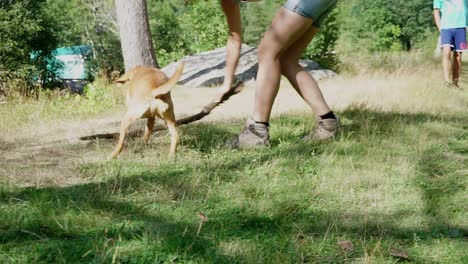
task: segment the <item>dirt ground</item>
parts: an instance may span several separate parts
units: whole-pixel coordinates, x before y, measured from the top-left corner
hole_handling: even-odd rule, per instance
[[[52,126],[50,122],[37,126],[34,133],[18,133],[14,135],[8,134],[0,136],[0,180],[17,185],[38,186],[51,185],[67,185],[87,181],[76,177],[77,165],[92,161],[105,161],[115,141],[111,139],[83,140],[79,138],[101,134],[110,134],[118,132],[119,124],[124,110],[122,106],[121,110],[86,120],[56,121]],[[349,78],[337,77],[333,79],[321,81],[320,85],[326,99],[334,110],[339,111],[353,104],[364,104],[368,107],[384,111],[425,112],[456,111],[462,113],[466,110],[466,102],[447,93],[440,86],[434,86],[434,78],[422,79],[417,77],[380,79],[366,77],[359,78],[355,77]],[[239,94],[235,95],[228,101],[214,109],[210,115],[198,122],[213,122],[229,119],[244,119],[252,112],[255,89],[255,83],[249,82]],[[178,87],[172,91],[177,119],[199,112],[218,92],[215,88],[199,88],[193,89]],[[273,109],[273,116],[294,112],[311,112],[310,117],[315,118],[309,108],[287,82],[283,81]],[[133,127],[133,131],[142,131],[144,124],[143,120]],[[156,132],[164,138],[165,132]]]
[[[37,126],[26,128],[35,132],[18,130],[18,133],[5,133],[0,136],[0,173],[2,181],[16,185],[23,186],[68,185],[86,181],[77,177],[76,169],[81,163],[106,160],[109,151],[116,142],[112,139],[81,140],[82,137],[97,135],[118,133],[120,121],[124,111],[123,106],[121,109],[111,113],[107,113],[98,117],[82,120],[77,120],[38,122]],[[216,94],[216,89],[208,88],[191,89],[179,87],[172,92],[177,118],[183,117],[199,112]],[[247,116],[253,102],[254,89],[252,84],[217,108],[208,116],[197,122],[213,122],[224,119],[233,118],[241,118]],[[276,107],[275,112],[282,111],[282,112],[307,108],[296,96],[286,89],[282,89],[279,97],[281,101],[280,108]],[[130,129],[135,132],[142,131],[145,121],[141,120]],[[290,108],[283,102],[287,100],[291,102]],[[164,138],[165,132],[159,132]]]

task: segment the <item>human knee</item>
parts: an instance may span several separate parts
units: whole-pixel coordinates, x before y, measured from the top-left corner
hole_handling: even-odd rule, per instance
[[[269,45],[262,41],[263,42],[259,45],[258,52],[257,57],[258,55],[258,60],[259,64],[260,64],[266,61],[276,60],[279,56],[278,52],[277,52],[270,47],[269,46]]]
[[[443,47],[442,50],[442,55],[445,57],[450,57],[452,52],[451,48],[449,47]]]
[[[455,55],[455,60],[460,63],[461,63],[462,59],[462,53],[460,52],[456,52]]]
[[[299,66],[299,59],[288,55],[286,54],[280,57],[280,59],[281,71],[283,75],[287,75],[288,72],[292,69]]]

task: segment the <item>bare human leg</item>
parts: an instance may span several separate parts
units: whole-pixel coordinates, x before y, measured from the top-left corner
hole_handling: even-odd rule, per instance
[[[229,34],[226,46],[227,47],[226,68],[223,85],[221,87],[218,95],[216,96],[215,101],[219,102],[226,93],[230,91],[234,82],[234,77],[240,56],[242,40],[242,30],[240,12],[240,8],[239,4],[237,0],[221,0],[221,5],[227,20],[229,30]]]
[[[451,80],[450,76],[451,66],[451,52],[452,54],[451,47],[449,46],[444,46],[442,52],[442,64],[443,74],[444,80],[446,84],[450,84]]]
[[[233,142],[235,146],[243,148],[269,146],[269,133],[268,124],[273,104],[278,92],[281,74],[285,74],[296,90],[310,106],[315,113],[319,115],[317,125],[314,131],[303,139],[322,140],[334,138],[338,127],[338,121],[329,108],[316,82],[298,63],[299,58],[302,52],[318,31],[318,28],[312,27],[313,20],[302,16],[285,8],[281,8],[276,15],[269,29],[262,40],[258,50],[259,68],[257,75],[257,84],[253,114],[247,121],[246,128],[238,135]]]
[[[320,116],[330,112],[330,108],[326,102],[317,83],[314,79],[299,63],[300,56],[312,40],[319,30],[317,27],[311,26],[307,32],[306,32],[284,52],[280,59],[281,69],[282,74],[286,77],[294,88],[311,108],[315,115]]]
[[[454,52],[453,55],[452,77],[452,83],[455,87],[459,87],[459,78],[461,70],[462,58],[462,52]]]
[[[285,8],[281,8],[276,15],[269,29],[262,40],[258,50],[259,64],[259,69],[257,75],[257,86],[255,96],[254,110],[251,118],[248,119],[246,127],[232,142],[234,146],[245,148],[269,146],[269,134],[268,123],[271,113],[272,106],[278,91],[281,74],[285,74],[289,79],[298,92],[311,106],[314,112],[320,115],[330,112],[316,83],[311,76],[298,65],[298,59],[302,51],[311,40],[318,29],[310,29],[314,20],[302,16]],[[317,128],[312,138],[321,140],[329,138],[335,134],[336,129],[316,137]],[[326,121],[321,121],[319,128],[322,129],[326,128],[324,122],[331,121],[327,119]],[[337,124],[337,120],[333,119],[332,127],[336,128]],[[290,55],[294,57],[290,60],[285,58]],[[286,66],[281,64],[286,62]]]
[[[281,74],[281,67],[280,60],[281,56],[288,48],[305,34],[313,23],[312,19],[304,17],[285,8],[281,8],[276,15],[269,29],[266,33],[262,40],[258,50],[259,67],[257,75],[257,86],[255,96],[254,110],[252,116],[253,120],[260,122],[268,122],[271,114],[271,110],[278,91]]]

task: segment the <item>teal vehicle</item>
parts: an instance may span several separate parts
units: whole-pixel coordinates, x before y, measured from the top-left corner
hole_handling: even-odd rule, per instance
[[[70,88],[72,92],[82,93],[85,85],[94,77],[90,69],[89,61],[92,54],[92,46],[80,45],[80,46],[62,47],[56,49],[52,51],[52,58],[48,59],[47,64],[47,69],[54,75],[57,80],[61,81],[64,87]],[[36,59],[38,53],[32,53],[31,56],[32,60]]]

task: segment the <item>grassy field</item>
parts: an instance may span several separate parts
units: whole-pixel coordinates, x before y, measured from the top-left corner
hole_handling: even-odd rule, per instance
[[[31,140],[33,126],[41,123],[60,124],[98,114],[84,111],[78,117],[64,110],[58,111],[45,102],[10,103],[0,107],[3,118],[0,128],[0,263],[396,263],[400,261],[411,261],[415,263],[468,263],[467,243],[468,227],[467,179],[468,171],[468,90],[461,91],[447,90],[439,85],[439,79],[421,71],[403,75],[397,72],[392,74],[380,73],[363,77],[344,77],[324,82],[323,87],[338,91],[327,96],[337,107],[342,120],[342,131],[337,141],[305,144],[297,140],[314,126],[314,122],[307,112],[285,112],[273,117],[271,131],[272,147],[264,150],[235,150],[225,147],[225,141],[239,131],[245,118],[235,118],[189,125],[179,128],[183,140],[176,163],[166,159],[169,139],[166,133],[158,132],[148,146],[143,145],[140,138],[131,138],[120,161],[104,160],[116,142],[98,139],[87,143],[33,148],[21,140],[23,132]],[[336,99],[346,95],[350,98],[346,103]],[[33,112],[42,106],[50,112]],[[31,119],[29,112],[38,113]],[[21,121],[28,117],[29,125]]]

